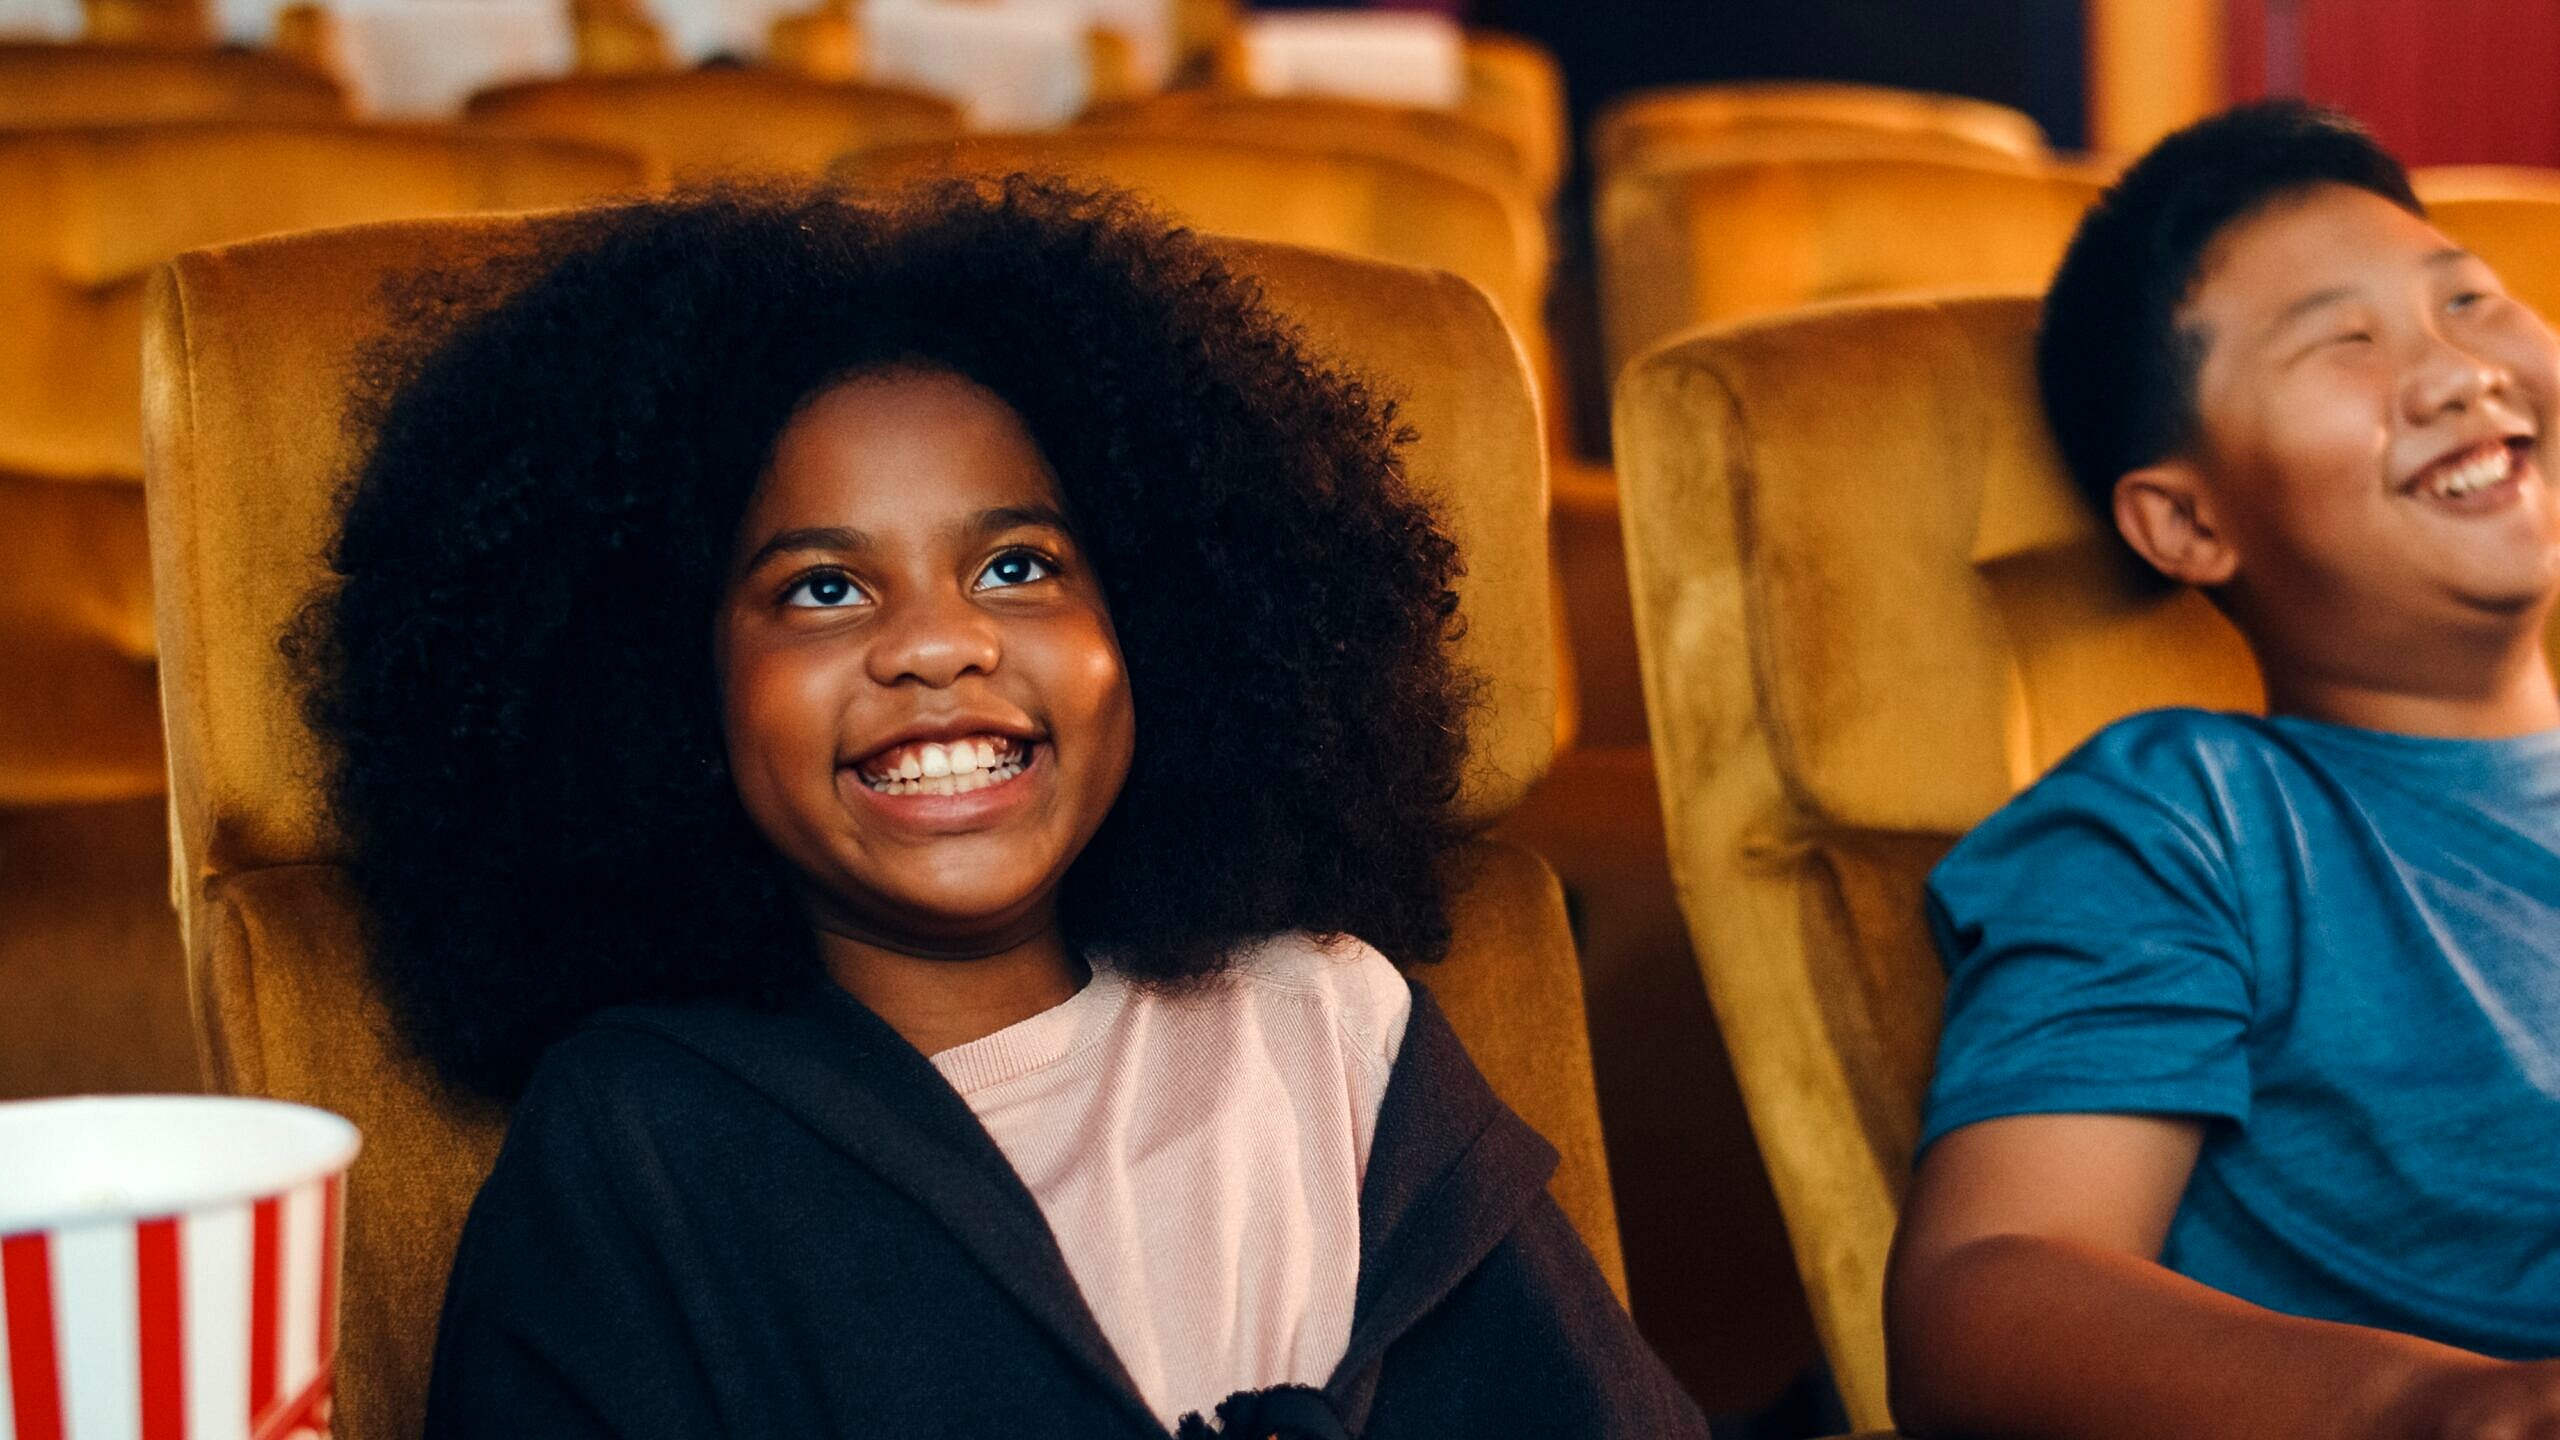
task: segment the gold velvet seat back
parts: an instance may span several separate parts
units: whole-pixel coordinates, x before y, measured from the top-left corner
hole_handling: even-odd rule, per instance
[[[337,83],[323,73],[278,56],[205,47],[0,42],[0,128],[211,120],[323,122],[350,118],[349,103]]]
[[[157,793],[163,785],[142,513],[138,338],[145,276],[179,250],[291,228],[408,215],[559,204],[629,186],[639,178],[635,159],[587,146],[326,126],[209,123],[0,133],[0,401],[0,528],[11,562],[0,574],[0,671],[10,678],[0,702],[0,805],[92,801]]]
[[[1925,875],[1955,840],[2106,723],[2168,704],[2254,711],[2264,703],[2255,667],[2237,633],[2199,593],[2143,585],[2118,543],[2071,490],[2042,417],[2030,358],[2038,302],[2022,295],[1883,302],[1782,317],[1683,340],[1638,359],[1620,380],[1615,414],[1641,657],[1671,853],[1683,909],[1831,1362],[1857,1426],[1887,1427],[1880,1301],[1884,1264],[1915,1146],[1938,1031],[1944,976],[1924,921]]]
[[[1820,144],[1792,155],[1759,154],[1715,164],[1637,168],[1608,178],[1596,198],[1595,233],[1601,268],[1607,362],[1612,374],[1653,345],[1688,329],[1824,302],[1943,288],[2039,288],[2048,280],[2080,216],[2102,188],[2099,179],[2082,170],[2000,157],[1955,158],[1904,153],[1898,140],[1846,145],[1826,136]]]
[[[1612,102],[1594,121],[1590,143],[1594,172],[1604,176],[1706,137],[1748,130],[1803,130],[1925,137],[2013,158],[2032,159],[2046,154],[2046,137],[2032,118],[2013,108],[1966,97],[1853,84],[1793,82],[1732,82],[1641,91]]]
[[[200,1024],[219,1088],[310,1101],[350,1115],[367,1136],[352,1182],[339,1434],[352,1440],[414,1436],[446,1266],[466,1205],[495,1148],[502,1118],[441,1091],[388,1035],[362,960],[356,910],[312,781],[319,759],[274,642],[323,573],[337,487],[358,455],[344,406],[350,358],[380,325],[382,277],[431,257],[450,265],[514,242],[520,223],[505,218],[396,224],[279,238],[182,256],[156,282],[146,343],[151,529],[171,757],[178,892]],[[1466,558],[1464,659],[1489,679],[1466,802],[1480,819],[1504,814],[1544,770],[1552,747],[1555,678],[1546,574],[1543,452],[1526,375],[1511,337],[1478,291],[1451,277],[1283,247],[1217,241],[1321,352],[1368,374],[1398,396],[1417,435],[1408,472],[1443,503]],[[1451,915],[1459,937],[1452,959],[1429,977],[1496,1088],[1564,1151],[1554,1191],[1614,1278],[1621,1274],[1571,942],[1554,877],[1525,850],[1483,842]]]
[[[740,67],[646,74],[590,75],[506,85],[473,96],[465,110],[468,121],[495,128],[613,145],[643,155],[660,182],[693,173],[735,170],[816,174],[844,151],[872,146],[956,138],[963,129],[960,110],[946,100],[909,91]]]
[[[1561,184],[1570,151],[1571,125],[1561,70],[1552,53],[1528,39],[1491,31],[1469,30],[1464,43],[1463,87],[1457,111],[1485,127],[1510,136],[1535,194],[1552,198]]]
[[[1542,224],[1526,200],[1477,185],[1430,167],[1375,154],[1172,134],[1071,131],[1056,134],[982,136],[953,145],[891,147],[847,156],[837,173],[861,184],[890,187],[941,174],[1047,173],[1099,181],[1135,191],[1186,223],[1217,234],[1332,249],[1371,259],[1448,270],[1482,287],[1536,355],[1542,354],[1547,247]]]
[[[1430,166],[1489,189],[1514,192],[1541,202],[1515,139],[1458,113],[1323,97],[1269,96],[1197,89],[1095,108],[1077,123],[1085,129],[1232,140],[1252,144],[1373,154]]]
[[[2553,323],[2560,323],[2560,170],[2519,166],[2448,166],[2417,170],[2411,178],[2434,224],[2459,243],[2477,253],[2497,271],[2508,290]]]
[[[1880,1306],[1884,1260],[1912,1154],[1937,1028],[1943,977],[1925,928],[1921,884],[1950,843],[2098,726],[2137,709],[2176,703],[2249,708],[2259,703],[2254,670],[2231,629],[2195,594],[2144,599],[2069,495],[2041,418],[2031,371],[2032,298],[1991,298],[1840,307],[1712,333],[1652,352],[1621,377],[1615,414],[1641,657],[1673,864],[1694,945],[1851,1419],[1862,1428],[1887,1427]]]

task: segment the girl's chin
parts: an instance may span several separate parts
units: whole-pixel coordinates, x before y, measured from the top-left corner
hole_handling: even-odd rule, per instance
[[[879,889],[872,889],[860,904],[826,903],[813,907],[815,925],[822,935],[921,960],[962,963],[1013,953],[1055,932],[1054,908],[1045,896],[926,893],[901,893],[887,906]]]

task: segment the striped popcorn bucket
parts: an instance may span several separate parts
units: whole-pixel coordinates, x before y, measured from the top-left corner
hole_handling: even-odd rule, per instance
[[[217,1097],[114,1097],[0,1103],[0,1440],[326,1440],[329,1422],[345,1172],[359,1144],[354,1126],[327,1112],[281,1102]]]

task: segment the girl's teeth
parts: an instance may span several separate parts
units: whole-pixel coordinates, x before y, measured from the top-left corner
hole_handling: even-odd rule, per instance
[[[865,783],[878,792],[890,795],[950,795],[966,793],[1008,781],[1022,773],[1026,759],[1016,752],[997,757],[991,742],[957,742],[947,753],[941,746],[924,746],[909,754],[896,769],[878,776],[864,775]],[[972,768],[961,769],[963,754],[972,763]]]

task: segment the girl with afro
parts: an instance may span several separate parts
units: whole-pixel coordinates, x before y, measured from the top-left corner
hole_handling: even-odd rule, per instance
[[[447,1287],[426,1428],[443,1437],[1474,1437],[1704,1434],[1544,1189],[1554,1153],[1489,1092],[1430,999],[1396,968],[1440,956],[1469,687],[1452,660],[1454,546],[1402,477],[1387,407],[1320,364],[1205,247],[1122,201],[1015,180],[866,205],[830,191],[715,190],[555,218],[502,273],[415,281],[408,343],[370,377],[375,441],[352,485],[331,586],[296,632],[384,988],[403,1034],[455,1084],[514,1105],[508,1140],[471,1213]]]

